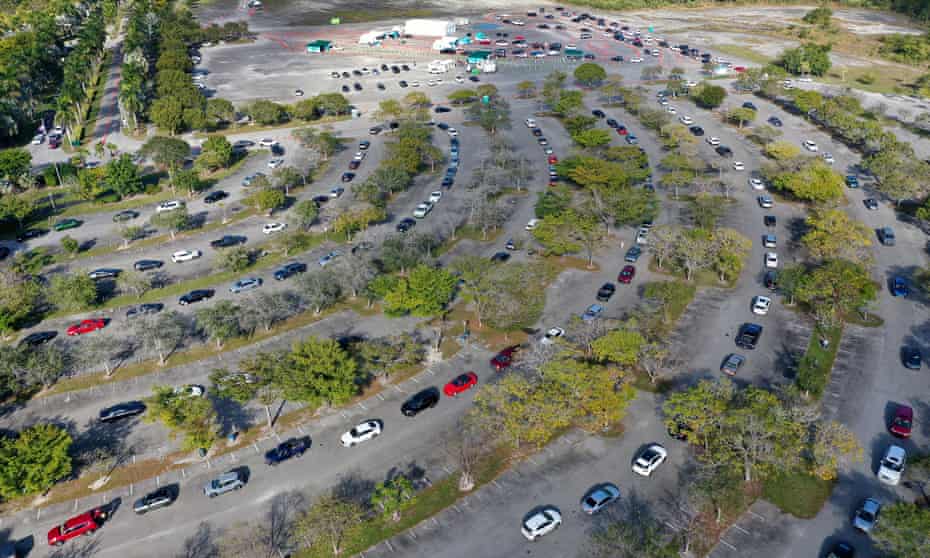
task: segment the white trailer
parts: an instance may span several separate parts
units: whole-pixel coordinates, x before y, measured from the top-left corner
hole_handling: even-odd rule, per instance
[[[456,31],[456,26],[454,22],[446,20],[426,19],[413,19],[405,21],[403,33],[416,36],[425,36],[442,37],[454,35]]]

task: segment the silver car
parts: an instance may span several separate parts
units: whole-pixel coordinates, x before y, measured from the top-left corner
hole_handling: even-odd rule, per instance
[[[582,500],[582,509],[586,514],[591,515],[596,513],[606,506],[620,498],[620,491],[618,487],[611,483],[605,483],[596,486],[589,491]]]
[[[208,482],[203,489],[205,495],[211,498],[232,491],[237,490],[245,486],[245,480],[241,472],[235,471],[229,471]]]
[[[866,498],[855,512],[853,519],[853,526],[857,529],[867,533],[871,531],[877,523],[881,505],[878,501],[872,498]]]

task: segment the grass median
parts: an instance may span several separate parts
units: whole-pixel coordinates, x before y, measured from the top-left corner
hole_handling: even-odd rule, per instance
[[[832,492],[834,482],[821,479],[802,471],[795,472],[778,472],[763,480],[763,498],[776,506],[782,511],[803,519],[811,519],[817,515]]]

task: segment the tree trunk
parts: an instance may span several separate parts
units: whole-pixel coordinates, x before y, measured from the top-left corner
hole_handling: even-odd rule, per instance
[[[264,406],[266,413],[267,424],[269,429],[273,429],[273,418],[271,414],[270,409],[271,405],[270,404],[268,405],[264,405]]]

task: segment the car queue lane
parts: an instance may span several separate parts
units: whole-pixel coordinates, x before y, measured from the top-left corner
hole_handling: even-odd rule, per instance
[[[311,500],[340,484],[380,482],[391,468],[416,476],[435,479],[456,467],[453,458],[440,448],[460,418],[471,406],[475,388],[453,397],[443,396],[438,405],[415,417],[404,417],[399,410],[402,402],[417,390],[433,385],[440,388],[466,369],[477,373],[480,385],[496,376],[487,363],[491,353],[470,346],[453,359],[433,366],[417,377],[420,382],[409,381],[381,392],[384,398],[374,397],[304,425],[302,429],[312,440],[311,449],[302,456],[272,467],[264,465],[264,452],[278,444],[277,436],[259,442],[257,448],[248,446],[238,451],[234,460],[228,457],[212,458],[202,465],[187,466],[190,473],[181,478],[180,497],[173,506],[141,516],[133,515],[127,495],[114,516],[94,537],[99,549],[94,556],[131,556],[141,558],[161,558],[177,554],[186,538],[193,536],[201,522],[209,521],[218,530],[229,528],[265,513],[275,495],[297,490]],[[238,491],[211,499],[202,494],[202,485],[225,470],[248,467],[249,483]],[[384,431],[381,436],[352,448],[341,447],[338,437],[361,420],[373,418],[384,420]],[[5,523],[16,538],[32,535],[41,541],[46,531],[59,522],[59,518],[44,518],[24,524]],[[39,542],[33,554],[38,557],[50,556],[50,548]],[[134,496],[142,496],[142,486]]]

